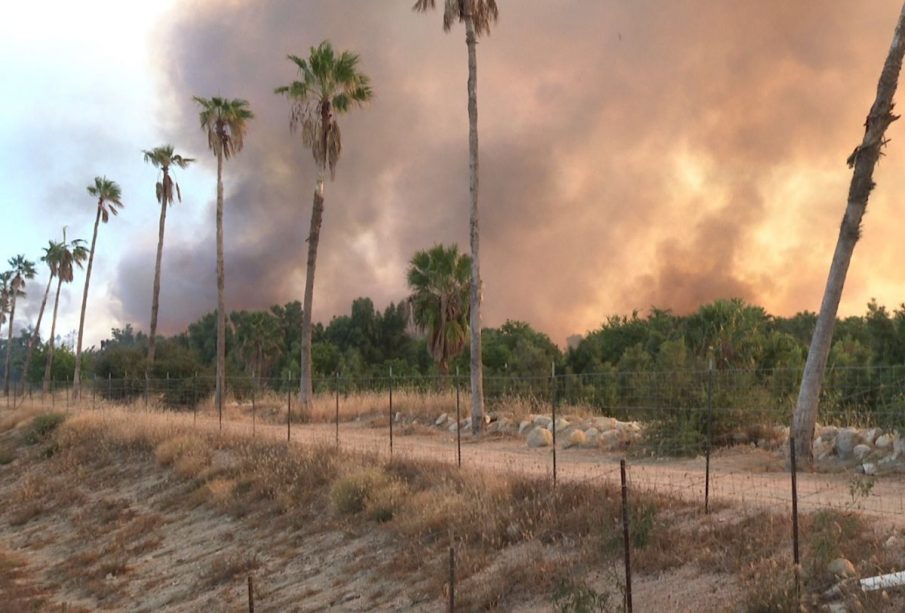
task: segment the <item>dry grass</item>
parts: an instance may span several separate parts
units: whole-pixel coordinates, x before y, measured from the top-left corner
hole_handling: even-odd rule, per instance
[[[409,587],[417,601],[441,599],[447,588],[445,566],[448,546],[455,546],[462,607],[467,610],[501,607],[553,591],[565,581],[617,562],[622,556],[620,495],[618,489],[608,483],[560,483],[554,491],[548,479],[455,468],[451,464],[402,459],[388,460],[329,447],[305,447],[238,434],[221,434],[202,428],[192,429],[191,417],[115,409],[71,415],[54,433],[55,464],[71,474],[84,474],[99,466],[114,466],[124,458],[151,460],[176,474],[186,485],[186,496],[233,516],[254,518],[264,531],[315,525],[355,532],[384,531],[395,545],[376,561],[383,575]],[[788,601],[789,520],[785,516],[728,509],[705,517],[696,506],[653,492],[638,492],[632,495],[632,525],[635,568],[638,573],[661,574],[692,565],[707,573],[721,574],[746,588],[751,610],[765,610]],[[86,533],[111,525],[103,540],[58,568],[63,577],[93,594],[106,576],[129,576],[131,559],[157,547],[167,519],[159,515],[136,515],[125,501],[108,497],[86,511],[96,522]],[[802,518],[805,588],[813,593],[825,589],[829,580],[822,572],[830,558],[844,556],[869,573],[891,571],[900,552],[885,552],[876,535],[854,514],[820,513]],[[46,474],[29,472],[19,478],[10,501],[11,519],[26,522],[66,500],[65,484]],[[212,560],[199,578],[202,589],[210,589],[251,572],[263,562],[252,552],[224,554]]]

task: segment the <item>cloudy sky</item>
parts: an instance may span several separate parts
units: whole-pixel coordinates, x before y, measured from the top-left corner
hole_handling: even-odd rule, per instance
[[[844,162],[859,140],[900,6],[895,0],[869,2],[769,0],[731,3],[720,0],[499,0],[502,19],[478,48],[481,163],[482,256],[486,325],[498,325],[508,318],[526,320],[562,344],[568,335],[594,329],[607,315],[658,306],[685,312],[719,297],[743,297],[781,315],[818,308],[851,174]],[[185,200],[169,214],[160,312],[162,332],[175,332],[216,305],[214,225],[215,162],[198,127],[192,95],[246,98],[255,113],[243,152],[226,166],[227,301],[230,308],[258,308],[302,298],[314,168],[298,137],[288,134],[288,103],[271,92],[294,77],[287,53],[302,55],[322,40],[360,53],[377,95],[371,105],[342,118],[344,150],[335,181],[328,184],[315,294],[315,318],[326,321],[359,296],[371,296],[380,307],[405,295],[404,269],[413,252],[441,241],[467,246],[467,170],[466,53],[462,28],[443,34],[440,14],[413,14],[410,0],[197,0],[145,2],[89,0],[75,4],[42,0],[9,7],[0,26],[0,204],[0,255],[40,256],[40,248],[67,224],[71,236],[90,237],[95,205],[84,190],[97,174],[120,182],[127,209],[100,231],[86,339],[92,344],[126,322],[147,329],[158,213],[154,193],[155,171],[141,161],[141,150],[167,142],[200,162],[177,175]],[[901,263],[905,149],[900,125],[893,124],[844,296],[842,313],[860,313],[871,296],[892,307],[905,301],[905,267]],[[76,328],[83,277],[78,277],[61,304],[63,334]],[[33,320],[45,276],[30,286],[26,314]]]

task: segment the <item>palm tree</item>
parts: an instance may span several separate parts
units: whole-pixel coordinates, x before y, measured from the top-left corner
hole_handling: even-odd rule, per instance
[[[345,50],[337,56],[328,40],[316,47],[312,47],[307,60],[292,55],[288,57],[298,69],[300,79],[287,86],[276,88],[275,93],[286,95],[291,103],[290,130],[294,131],[301,125],[303,146],[311,148],[318,172],[308,239],[307,267],[302,329],[300,397],[301,411],[310,411],[312,399],[312,367],[311,363],[313,287],[318,246],[324,206],[325,175],[328,168],[331,179],[335,177],[335,168],[342,151],[338,115],[349,111],[353,105],[361,106],[373,96],[368,76],[358,71],[359,55]]]
[[[480,312],[482,293],[479,253],[478,176],[478,145],[476,88],[477,78],[476,55],[476,40],[478,35],[489,35],[492,24],[497,21],[499,14],[495,0],[444,0],[443,31],[449,31],[455,22],[464,22],[466,31],[466,43],[468,55],[468,77],[469,155],[470,235],[471,278],[470,317],[471,339],[470,351],[472,406],[472,434],[480,434],[484,413],[481,338],[481,321]],[[422,12],[435,8],[437,0],[417,0],[413,9]]]
[[[111,216],[116,216],[120,208],[124,206],[121,200],[121,189],[117,183],[104,177],[96,177],[93,185],[87,187],[88,194],[97,199],[96,214],[90,251],[88,256],[88,260],[77,340],[76,352],[73,379],[73,394],[77,400],[80,396],[80,383],[81,355],[86,311],[90,280],[96,248],[97,235],[100,222],[107,223]]]
[[[440,373],[444,375],[448,374],[450,360],[463,351],[468,341],[470,278],[471,257],[459,253],[457,246],[437,245],[426,251],[418,251],[412,258],[407,274],[407,282],[412,293],[408,299],[411,306],[414,324],[427,335],[428,349],[438,366]]]
[[[67,242],[66,235],[66,230],[64,226],[62,242],[55,244],[55,249],[52,256],[56,266],[57,282],[50,335],[48,339],[47,356],[43,384],[43,392],[47,394],[50,390],[55,343],[55,333],[62,283],[71,283],[74,279],[74,270],[77,265],[80,269],[89,257],[89,252],[85,245],[85,240],[77,239]]]
[[[248,102],[241,99],[229,99],[218,97],[207,98],[196,97],[192,99],[201,106],[199,116],[201,128],[207,133],[209,147],[217,159],[217,186],[216,231],[218,305],[217,326],[216,400],[222,428],[222,406],[225,389],[225,333],[226,327],[224,289],[225,278],[224,271],[223,240],[223,186],[222,173],[224,159],[229,159],[242,149],[248,121],[254,117],[248,106]]]
[[[854,169],[845,210],[816,325],[811,341],[795,411],[791,431],[795,441],[795,453],[805,467],[812,464],[812,443],[817,417],[818,403],[823,377],[830,351],[837,313],[845,280],[855,246],[861,234],[861,224],[873,185],[873,171],[886,143],[885,133],[890,123],[899,117],[892,114],[893,102],[905,50],[905,5],[903,5],[896,27],[892,43],[879,80],[876,97],[865,122],[865,133],[861,144],[857,146],[848,160],[849,166]]]
[[[8,289],[9,301],[9,326],[7,347],[4,372],[4,395],[9,396],[10,380],[9,382],[11,359],[14,321],[17,298],[25,296],[24,288],[27,280],[35,279],[36,273],[35,264],[20,254],[8,260],[11,276]]]
[[[23,368],[23,376],[21,381],[23,394],[26,378],[30,370],[33,354],[34,344],[40,340],[40,331],[49,293],[54,279],[58,273],[58,269],[59,255],[61,244],[53,241],[48,241],[48,246],[44,248],[44,255],[40,258],[48,267],[49,275],[34,329],[27,342],[26,356]]]
[[[160,215],[158,244],[155,265],[155,273],[152,294],[151,319],[150,324],[148,355],[146,369],[146,376],[150,373],[155,357],[157,324],[159,307],[160,280],[166,216],[168,206],[173,204],[175,196],[181,203],[181,193],[178,183],[170,176],[170,166],[176,166],[183,169],[196,160],[187,158],[175,153],[172,145],[166,145],[143,151],[144,161],[161,170],[161,178],[156,184],[156,197],[161,209]]]

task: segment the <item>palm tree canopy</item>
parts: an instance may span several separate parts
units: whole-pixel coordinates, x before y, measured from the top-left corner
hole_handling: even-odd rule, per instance
[[[49,267],[51,277],[55,277],[58,273],[59,267],[59,260],[62,243],[52,241],[48,241],[48,246],[44,248],[44,255],[42,255],[41,260]]]
[[[499,14],[496,0],[444,0],[444,6],[443,25],[444,31],[449,31],[455,22],[464,22],[467,10],[469,10],[474,23],[476,35],[489,35],[491,26],[498,20]],[[436,0],[417,0],[413,7],[414,11],[423,12],[434,9],[436,5]]]
[[[108,179],[105,177],[95,177],[94,184],[87,187],[87,192],[92,196],[98,199],[98,207],[101,214],[101,218],[104,223],[108,222],[110,215],[118,215],[118,210],[124,207],[121,198],[121,190],[118,184],[114,181]]]
[[[15,293],[16,297],[24,295],[23,290],[26,280],[34,279],[37,273],[34,262],[26,259],[25,256],[20,254],[8,260],[12,275],[12,279],[10,283],[10,294]]]
[[[290,128],[294,130],[301,126],[303,144],[311,149],[316,163],[320,169],[329,168],[331,177],[335,177],[335,167],[341,153],[341,136],[336,116],[349,111],[353,105],[360,106],[372,98],[373,94],[369,77],[358,70],[359,56],[346,50],[337,55],[329,41],[323,41],[319,46],[311,47],[307,60],[291,54],[288,58],[298,69],[299,79],[286,86],[276,88],[275,93],[285,95],[291,101]]]
[[[409,298],[414,324],[428,335],[428,347],[435,360],[445,369],[449,359],[461,352],[465,347],[468,335],[471,257],[459,253],[457,245],[448,246],[436,245],[429,250],[417,252],[412,258],[407,274],[407,281],[412,293]]]
[[[227,160],[242,149],[248,121],[254,118],[247,101],[242,99],[228,99],[220,97],[203,98],[195,96],[193,100],[200,105],[201,109],[199,116],[201,128],[208,133],[208,146],[215,156],[222,154]]]
[[[158,203],[172,205],[174,200],[174,189],[176,198],[181,202],[181,192],[178,184],[170,175],[169,168],[175,166],[184,169],[194,162],[194,158],[188,158],[175,153],[173,145],[163,145],[150,150],[143,150],[144,161],[161,170],[162,174],[161,180],[156,183],[156,195]]]
[[[6,271],[0,274],[0,325],[6,324],[7,316],[10,307],[9,303],[13,273],[10,271]]]
[[[74,277],[74,266],[82,268],[89,255],[89,250],[85,245],[85,241],[81,239],[74,239],[67,242],[64,237],[64,242],[58,243],[57,260],[57,268],[59,277],[61,281],[69,283],[73,281]]]

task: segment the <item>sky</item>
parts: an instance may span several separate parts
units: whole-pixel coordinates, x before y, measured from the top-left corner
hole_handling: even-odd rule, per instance
[[[870,2],[773,0],[728,3],[720,0],[498,0],[501,20],[477,47],[484,325],[496,326],[511,318],[527,321],[559,343],[597,327],[609,315],[661,307],[683,314],[717,298],[741,297],[782,316],[818,308],[851,176],[845,161],[859,140],[901,5],[891,0]],[[325,321],[348,310],[352,298],[370,295],[379,308],[406,297],[405,267],[414,252],[440,242],[468,242],[466,52],[462,27],[443,34],[440,13],[412,14],[409,0],[196,0],[145,2],[89,0],[73,5],[45,0],[14,5],[0,24],[0,204],[0,257],[22,253],[37,260],[44,245],[67,225],[69,235],[90,239],[95,204],[84,189],[99,174],[121,183],[126,209],[101,229],[89,297],[86,345],[129,323],[147,330],[159,210],[154,195],[155,170],[142,162],[141,151],[167,142],[199,162],[176,175],[184,197],[168,214],[159,331],[173,334],[216,305],[214,223],[215,163],[199,125],[192,95],[246,98],[256,116],[249,126],[245,149],[225,166],[227,307],[252,309],[303,298],[307,233],[316,171],[309,153],[288,129],[289,105],[272,91],[295,78],[287,53],[302,55],[324,39],[358,53],[376,91],[373,102],[340,118],[344,148],[334,181],[328,182],[315,288],[314,319]],[[904,148],[898,123],[892,125],[843,297],[841,313],[860,314],[871,297],[893,308],[905,300],[905,266],[900,265]],[[83,275],[64,292],[58,329],[69,334],[77,328]],[[20,324],[33,322],[47,276],[31,283]]]

